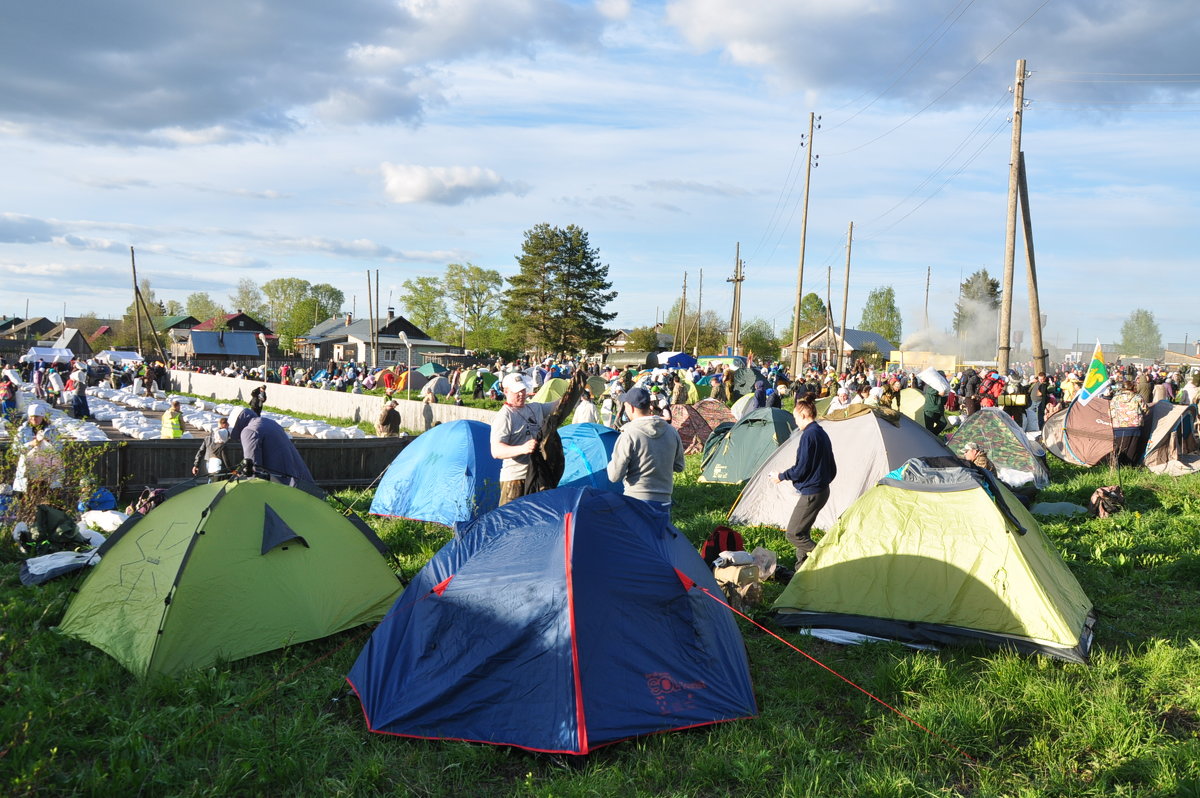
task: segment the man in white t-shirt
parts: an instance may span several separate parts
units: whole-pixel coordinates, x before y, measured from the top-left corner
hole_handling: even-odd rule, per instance
[[[490,437],[491,453],[493,457],[502,461],[500,476],[501,492],[499,504],[503,505],[523,495],[530,462],[530,455],[536,447],[538,435],[545,419],[556,406],[557,402],[545,403],[526,402],[530,387],[522,374],[510,372],[501,382],[505,403],[492,420]]]

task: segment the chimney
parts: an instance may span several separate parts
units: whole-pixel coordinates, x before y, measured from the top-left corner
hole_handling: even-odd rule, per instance
[[[387,324],[391,324],[395,319],[395,311],[393,307],[387,307]]]
[[[352,314],[348,313],[347,312],[345,324],[346,326],[350,326],[352,322]]]

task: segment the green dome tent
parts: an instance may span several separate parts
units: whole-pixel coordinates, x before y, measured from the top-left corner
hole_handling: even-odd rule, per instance
[[[341,515],[321,498],[302,489],[257,479],[202,484],[178,492],[146,515],[133,515],[100,548],[101,557],[68,607],[59,631],[94,644],[139,676],[152,672],[168,674],[244,657],[319,638],[382,619],[403,587],[384,559],[385,547],[360,519]]]
[[[861,636],[935,645],[976,642],[1083,663],[1087,660],[1095,617],[1091,602],[1035,520],[1002,483],[955,458],[914,458],[885,478],[853,504],[821,540],[773,606],[780,625],[811,628],[821,637],[824,629]]]
[[[698,481],[731,484],[743,483],[752,476],[762,464],[796,430],[796,424],[791,414],[776,408],[765,408],[753,411],[734,424],[721,424],[713,430],[704,445],[702,457],[702,473]]]

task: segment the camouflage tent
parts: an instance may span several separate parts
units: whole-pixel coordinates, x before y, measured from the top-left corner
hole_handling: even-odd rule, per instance
[[[1045,450],[1042,445],[1030,439],[1005,411],[998,407],[985,407],[966,417],[947,440],[948,447],[957,455],[962,456],[967,443],[973,443],[985,453],[996,469],[997,477],[1011,489],[1020,492],[1037,491],[1049,485],[1049,473],[1045,463]]]

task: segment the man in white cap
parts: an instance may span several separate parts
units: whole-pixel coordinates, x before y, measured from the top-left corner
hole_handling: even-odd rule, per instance
[[[51,422],[49,405],[36,400],[27,406],[27,420],[16,433],[16,444],[20,454],[13,481],[14,492],[23,494],[23,500],[18,506],[19,520],[32,524],[38,503],[57,503],[53,493],[62,487],[63,467],[58,447],[59,437]]]
[[[523,495],[530,463],[530,456],[537,446],[537,438],[545,419],[553,410],[558,402],[536,403],[527,401],[530,386],[523,374],[515,372],[506,375],[501,382],[505,403],[491,422],[490,444],[492,456],[502,462],[500,475],[501,493],[499,504],[503,505]]]
[[[201,446],[196,455],[192,472],[194,476],[199,474],[203,467],[205,474],[214,475],[230,469],[224,452],[225,444],[229,441],[230,433],[228,419],[222,416],[218,421],[218,428],[210,432],[204,439]]]

